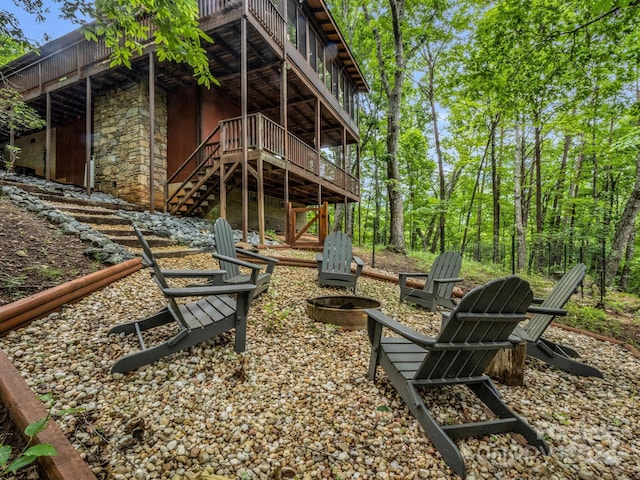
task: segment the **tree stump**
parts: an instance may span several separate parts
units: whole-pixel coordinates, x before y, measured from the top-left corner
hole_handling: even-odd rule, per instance
[[[504,384],[514,386],[521,386],[524,382],[524,367],[526,354],[527,350],[526,341],[522,341],[512,349],[500,349],[485,371],[486,374],[492,377],[498,377]]]

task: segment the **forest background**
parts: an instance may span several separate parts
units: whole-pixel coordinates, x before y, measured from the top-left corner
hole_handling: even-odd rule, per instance
[[[581,261],[587,264],[591,275],[604,286],[640,294],[640,260],[634,255],[637,242],[636,218],[640,209],[640,0],[326,0],[369,83],[371,93],[361,97],[359,163],[362,191],[361,203],[343,210],[337,207],[335,217],[362,244],[385,245],[398,252],[455,250],[480,262],[493,262],[515,272],[556,272]],[[126,64],[145,39],[133,20],[140,11],[152,12],[163,47],[158,56],[190,64],[202,84],[215,83],[215,72],[209,72],[199,42],[207,40],[198,30],[196,0],[57,0],[66,15],[97,18],[96,26],[89,34],[115,38],[113,61]],[[6,11],[0,11],[0,63],[28,48],[25,36]],[[42,12],[42,1],[17,2],[28,11]],[[118,42],[122,31],[132,42]],[[0,120],[6,126],[16,118]]]

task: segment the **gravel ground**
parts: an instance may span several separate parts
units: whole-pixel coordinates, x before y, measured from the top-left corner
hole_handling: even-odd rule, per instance
[[[137,347],[135,339],[105,335],[112,325],[144,316],[163,307],[165,301],[145,269],[130,276],[53,315],[0,339],[1,346],[37,393],[55,392],[59,424],[101,479],[205,479],[217,474],[239,479],[318,478],[452,478],[451,472],[380,370],[376,384],[365,378],[370,349],[365,331],[347,332],[309,319],[305,312],[306,298],[345,292],[317,287],[315,270],[278,266],[270,290],[251,305],[246,352],[238,355],[233,352],[233,332],[124,375],[110,375],[111,362]],[[504,434],[459,440],[469,478],[640,479],[640,422],[638,415],[639,362],[622,347],[551,327],[549,337],[575,346],[587,362],[602,370],[605,379],[577,377],[527,358],[524,387],[497,386],[508,404],[548,440],[552,452],[548,457],[522,444],[518,435]],[[426,333],[435,336],[441,318],[397,302],[397,286],[361,277],[357,294],[379,299],[385,312]],[[479,418],[486,413],[463,388],[446,388],[424,395],[440,419]],[[160,261],[163,268],[217,268],[208,254]]]

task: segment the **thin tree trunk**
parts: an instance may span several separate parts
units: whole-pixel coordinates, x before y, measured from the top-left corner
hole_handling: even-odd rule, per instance
[[[500,234],[500,216],[501,178],[499,164],[496,153],[496,129],[499,116],[497,115],[495,119],[491,124],[490,134],[491,144],[491,178],[492,186],[493,224],[493,252],[492,259],[494,263],[498,263],[500,259],[499,256]],[[501,139],[503,138],[501,134]]]
[[[522,182],[524,170],[524,153],[522,149],[522,134],[520,124],[515,125],[516,148],[514,166],[514,202],[515,218],[516,250],[517,257],[516,266],[516,271],[520,272],[524,270],[526,266],[526,234],[524,220],[524,205],[522,190]]]
[[[402,29],[405,13],[405,5],[404,0],[388,0],[391,14],[394,40],[394,66],[386,67],[383,51],[381,35],[377,28],[373,26],[373,34],[375,39],[379,73],[382,85],[388,100],[387,115],[386,157],[387,171],[387,185],[390,221],[390,232],[389,245],[391,249],[400,253],[406,253],[404,234],[403,199],[401,189],[401,179],[397,152],[398,148],[402,94],[402,89],[406,73],[406,65]],[[363,6],[364,15],[369,24],[374,25],[365,2]],[[390,83],[389,72],[393,78],[393,84]]]
[[[438,114],[435,103],[435,78],[434,80],[435,58],[431,51],[429,44],[427,42],[426,47],[426,58],[429,69],[428,74],[428,83],[426,91],[429,100],[434,136],[434,141],[438,167],[439,189],[439,217],[438,228],[440,247],[440,252],[444,252],[445,248],[445,236],[446,238],[445,225],[446,216],[445,207],[445,186],[444,163],[441,148],[438,124]]]
[[[484,164],[490,144],[491,140],[489,139],[486,146],[482,156],[481,161],[478,167],[476,178],[469,203],[469,208],[466,215],[464,227],[463,237],[461,246],[460,251],[461,256],[463,256],[466,247],[468,230],[469,229],[470,219],[473,210],[473,206],[476,194],[480,181],[481,174],[483,170]]]

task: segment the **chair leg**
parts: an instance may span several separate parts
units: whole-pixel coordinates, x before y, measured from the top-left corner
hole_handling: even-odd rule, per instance
[[[542,342],[548,347],[555,352],[563,356],[574,358],[580,358],[580,354],[575,350],[565,345],[561,345],[542,338],[537,341]]]
[[[539,342],[527,342],[527,354],[570,373],[580,376],[590,376],[603,378],[603,374],[596,368],[576,361],[557,352],[548,347],[545,343]]]
[[[123,333],[129,334],[136,332],[136,323],[140,331],[147,330],[151,328],[173,322],[174,320],[167,307],[166,307],[152,315],[141,320],[120,324],[113,327],[108,331],[108,334]]]
[[[441,455],[446,463],[451,467],[453,471],[463,479],[466,478],[466,469],[462,455],[459,449],[450,436],[443,430],[439,424],[430,413],[415,387],[409,382],[405,382],[403,386],[395,384],[396,388],[411,412]]]
[[[542,437],[521,417],[514,413],[503,401],[493,383],[489,378],[485,382],[467,385],[482,402],[495,414],[502,419],[513,419],[515,422],[509,430],[519,433],[525,437],[529,444],[536,447],[544,454],[549,454],[549,447]]]
[[[125,373],[129,371],[134,370],[144,365],[149,364],[178,351],[185,349],[202,340],[189,338],[190,334],[184,330],[182,330],[172,338],[164,342],[147,349],[131,353],[120,358],[111,366],[111,373]],[[182,341],[186,338],[186,342]]]

